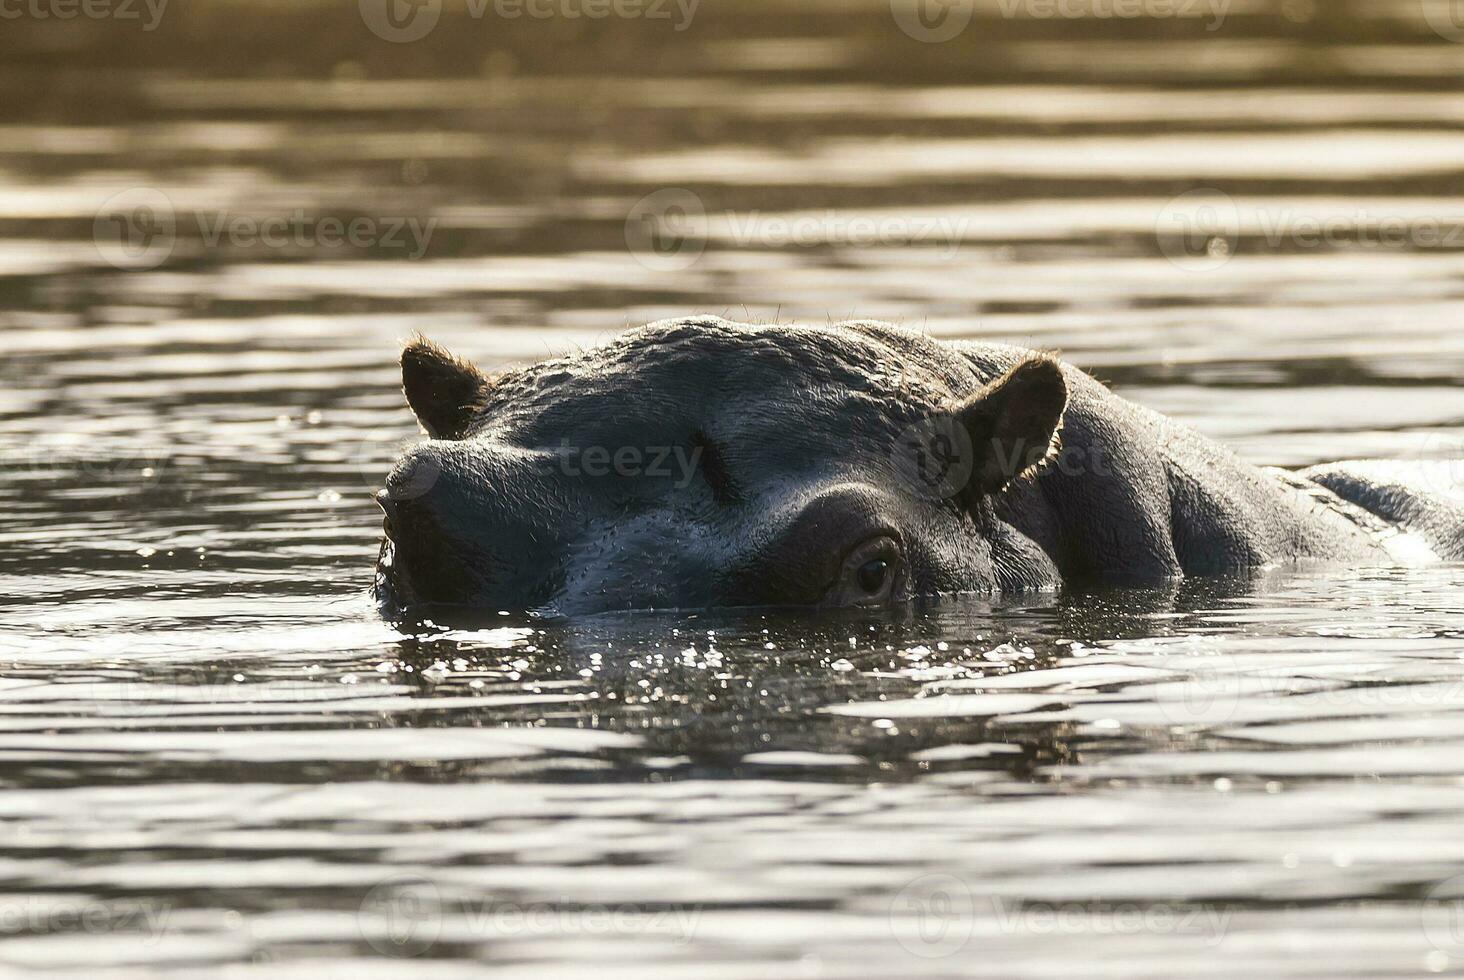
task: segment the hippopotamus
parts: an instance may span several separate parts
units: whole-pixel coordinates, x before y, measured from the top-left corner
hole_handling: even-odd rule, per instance
[[[1464,558],[1464,505],[1438,489],[1449,464],[1349,462],[1292,471],[1254,466],[1196,431],[1123,398],[1051,353],[994,343],[940,340],[886,323],[863,321],[808,326],[736,323],[712,316],[654,322],[596,347],[493,375],[419,337],[407,343],[401,361],[405,399],[428,437],[402,454],[377,497],[386,517],[376,590],[386,611],[442,606],[566,616],[610,611],[748,606],[882,607],[940,594],[1030,592],[1084,581],[1147,584],[1297,562],[1396,563]]]

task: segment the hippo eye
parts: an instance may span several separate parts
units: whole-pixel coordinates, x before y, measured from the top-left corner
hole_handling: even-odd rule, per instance
[[[856,575],[859,586],[868,594],[877,594],[882,590],[890,571],[890,563],[883,559],[877,558],[867,562],[858,569]]]
[[[839,580],[831,590],[829,598],[834,605],[877,605],[890,601],[898,586],[903,565],[901,547],[897,540],[886,534],[862,542],[846,556],[842,564]]]

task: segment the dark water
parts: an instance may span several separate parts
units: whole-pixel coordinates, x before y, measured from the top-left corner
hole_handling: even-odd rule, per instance
[[[1113,5],[987,2],[925,12],[877,3],[705,3],[593,20],[564,0],[544,19],[452,6],[415,42],[373,36],[426,25],[375,6],[211,2],[126,18],[17,16],[0,23],[0,462],[0,964],[80,975],[460,976],[489,965],[509,977],[1399,976],[1464,968],[1464,568],[1303,569],[1154,590],[946,602],[886,615],[633,617],[550,626],[505,617],[490,628],[406,637],[379,622],[366,595],[380,524],[369,495],[415,429],[396,388],[395,346],[415,329],[493,366],[595,342],[631,324],[697,311],[776,321],[878,316],[932,332],[1057,347],[1131,397],[1192,422],[1260,463],[1294,465],[1353,456],[1464,458],[1464,92],[1464,36],[1448,3],[1309,3],[1147,4],[1139,17],[1100,16]]]

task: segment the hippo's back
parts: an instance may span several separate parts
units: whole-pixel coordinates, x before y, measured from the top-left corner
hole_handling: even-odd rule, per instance
[[[1464,461],[1368,460],[1324,464],[1304,470],[1299,475],[1329,489],[1343,499],[1426,539],[1438,557],[1448,560],[1464,560]]]

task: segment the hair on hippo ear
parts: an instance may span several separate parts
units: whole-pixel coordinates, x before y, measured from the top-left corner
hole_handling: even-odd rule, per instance
[[[490,379],[475,366],[418,335],[408,342],[401,355],[404,394],[411,409],[430,437],[440,439],[458,439],[464,435],[483,396],[491,383]]]
[[[1018,364],[956,407],[955,414],[969,435],[974,456],[968,492],[978,496],[994,494],[1033,469],[1057,452],[1063,417],[1068,401],[1068,391],[1062,368],[1056,358],[1038,354]]]

